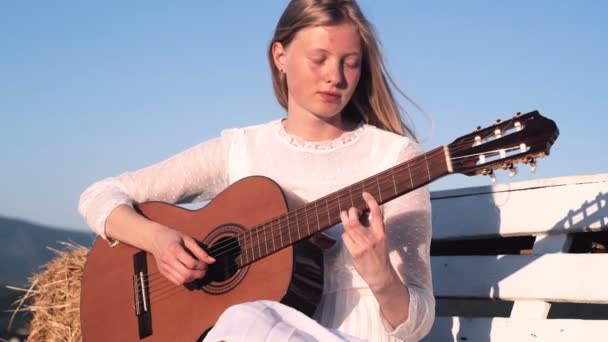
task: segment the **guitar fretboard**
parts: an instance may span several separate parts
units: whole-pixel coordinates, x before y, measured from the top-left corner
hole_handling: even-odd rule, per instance
[[[340,222],[340,212],[353,207],[364,210],[366,205],[362,197],[362,192],[369,192],[381,204],[421,187],[449,173],[449,166],[445,147],[441,146],[425,154],[421,155],[375,175],[311,202],[261,225],[256,226],[237,237],[241,250],[240,254],[236,261],[238,266],[242,267],[282,249]]]

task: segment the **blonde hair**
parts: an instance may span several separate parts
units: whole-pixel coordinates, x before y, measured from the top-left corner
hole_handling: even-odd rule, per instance
[[[404,122],[400,113],[400,108],[394,98],[389,83],[412,104],[417,105],[400,91],[388,74],[380,51],[379,44],[371,24],[366,19],[355,0],[291,0],[277,23],[276,29],[268,50],[268,56],[275,95],[280,105],[287,110],[288,96],[287,83],[281,72],[274,63],[272,52],[272,46],[276,41],[287,47],[298,31],[306,27],[336,25],[344,23],[352,23],[357,27],[361,38],[363,56],[361,64],[361,77],[352,98],[342,111],[343,117],[354,122],[364,122],[384,130],[401,135],[407,135],[415,139],[414,133]]]

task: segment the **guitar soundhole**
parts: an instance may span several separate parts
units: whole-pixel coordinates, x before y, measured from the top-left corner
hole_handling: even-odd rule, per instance
[[[216,259],[216,263],[209,265],[206,277],[188,284],[187,287],[192,290],[199,289],[211,294],[222,294],[230,291],[238,285],[247,272],[249,266],[238,268],[237,259],[241,253],[241,246],[236,236],[246,230],[238,225],[225,225],[217,228],[207,236],[207,238],[200,244],[208,253]]]

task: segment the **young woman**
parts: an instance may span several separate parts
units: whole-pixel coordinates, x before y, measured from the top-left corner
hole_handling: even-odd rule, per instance
[[[168,227],[145,219],[133,210],[132,204],[154,200],[175,203],[211,199],[230,184],[248,175],[263,175],[275,180],[283,189],[291,209],[356,182],[418,155],[421,149],[401,119],[398,107],[391,92],[378,44],[371,27],[354,0],[291,0],[279,21],[268,52],[274,89],[278,101],[287,111],[286,117],[256,126],[226,130],[217,138],[204,142],[155,165],[102,180],[89,187],[81,196],[79,210],[93,230],[112,243],[127,243],[154,254],[160,272],[177,286],[204,276],[208,265],[216,261],[198,246],[194,239]],[[368,193],[361,194],[370,210],[369,223],[363,224],[356,208],[341,212],[342,223],[325,232],[338,242],[324,254],[325,282],[322,300],[312,320],[279,303],[261,302],[238,305],[228,310],[208,336],[212,341],[246,336],[252,338],[285,340],[330,339],[385,341],[417,341],[427,334],[434,319],[434,299],[432,291],[429,253],[431,234],[430,200],[428,191],[422,188],[387,203],[380,209],[375,199]]]

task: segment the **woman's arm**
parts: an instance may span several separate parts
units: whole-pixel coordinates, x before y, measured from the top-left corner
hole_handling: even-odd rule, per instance
[[[379,314],[387,332],[403,340],[421,340],[429,331],[435,318],[435,300],[433,294],[430,264],[431,218],[430,194],[426,188],[421,188],[386,203],[381,211],[373,197],[365,193],[364,198],[370,210],[371,216],[369,224],[363,225],[360,221],[359,213],[352,207],[348,213],[344,212],[341,217],[345,230],[343,240],[352,257],[355,268],[371,289],[380,307]],[[408,160],[420,153],[418,146],[412,143],[403,150],[398,161]]]
[[[85,190],[81,196],[79,210],[89,225],[97,234],[106,239],[120,241],[150,252],[154,255],[161,273],[176,284],[181,284],[203,276],[206,270],[207,264],[214,262],[192,238],[170,228],[147,219],[137,213],[133,208],[133,204],[149,201],[161,201],[169,203],[185,202],[195,198],[210,199],[227,185],[227,157],[229,145],[228,137],[222,136],[191,148],[157,164],[133,172],[129,172],[97,182]]]

